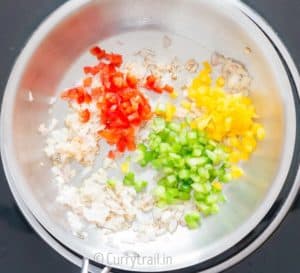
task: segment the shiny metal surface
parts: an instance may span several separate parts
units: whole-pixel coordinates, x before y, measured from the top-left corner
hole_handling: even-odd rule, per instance
[[[217,51],[240,60],[246,64],[255,80],[255,89],[253,97],[268,132],[266,140],[260,144],[254,156],[245,166],[248,175],[241,181],[232,183],[226,190],[228,201],[218,215],[205,220],[201,229],[193,232],[180,231],[170,238],[163,237],[155,243],[145,244],[141,243],[133,247],[140,255],[149,256],[159,252],[173,257],[173,264],[157,266],[143,265],[133,268],[123,265],[118,267],[130,270],[154,271],[180,268],[204,261],[221,253],[239,241],[255,227],[269,209],[278,195],[288,171],[294,147],[295,135],[295,112],[291,89],[285,72],[275,50],[259,30],[237,7],[233,6],[234,1],[198,1],[194,0],[182,1],[151,1],[141,0],[81,1],[69,2],[52,15],[38,30],[30,40],[18,60],[9,80],[3,102],[1,128],[1,145],[3,159],[10,175],[10,183],[14,183],[23,199],[35,216],[49,232],[67,246],[81,255],[93,260],[96,254],[112,251],[117,255],[123,255],[117,250],[112,250],[107,246],[93,233],[86,242],[71,235],[64,220],[64,212],[54,204],[55,189],[50,183],[50,173],[46,168],[41,170],[39,163],[43,158],[42,150],[43,140],[37,133],[37,126],[46,119],[49,98],[58,92],[62,86],[72,85],[79,74],[80,64],[89,59],[84,53],[91,45],[100,41],[103,46],[123,53],[144,47],[156,47],[160,38],[166,33],[174,37],[174,53],[185,59],[191,56],[206,60],[213,51]],[[32,104],[27,102],[28,90],[32,90],[35,100]],[[253,53],[250,57],[244,54],[245,46],[251,47]],[[116,40],[126,41],[124,46],[119,50]]]
[[[81,273],[88,273],[89,269],[89,260],[85,258],[84,257],[82,264],[82,266]]]

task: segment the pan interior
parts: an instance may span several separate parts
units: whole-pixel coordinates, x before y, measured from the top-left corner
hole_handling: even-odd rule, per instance
[[[22,197],[37,218],[53,236],[79,254],[98,261],[100,252],[104,263],[108,264],[114,261],[116,267],[131,270],[154,271],[175,269],[202,262],[221,253],[239,241],[255,227],[273,204],[284,182],[292,156],[295,136],[295,116],[291,88],[283,67],[274,49],[254,24],[243,14],[225,1],[168,0],[164,1],[132,0],[125,1],[119,0],[101,1],[71,1],[50,17],[31,39],[19,59],[8,84],[4,100],[2,129],[4,153],[4,159]],[[65,219],[65,210],[55,204],[56,190],[51,181],[50,163],[41,169],[39,162],[47,162],[42,151],[44,140],[37,132],[38,125],[48,119],[49,98],[59,93],[63,88],[71,86],[81,78],[81,67],[93,61],[86,52],[94,43],[100,43],[103,47],[126,56],[142,48],[153,48],[161,59],[177,56],[184,60],[191,58],[206,60],[216,51],[243,62],[247,67],[254,80],[252,96],[267,133],[266,139],[260,143],[252,158],[244,166],[246,176],[239,181],[230,183],[226,189],[227,202],[222,206],[219,214],[205,219],[200,229],[193,231],[180,229],[174,234],[160,237],[154,242],[129,245],[114,237],[115,245],[107,244],[95,230],[90,230],[88,238],[83,241],[72,235]],[[158,252],[160,258],[170,256],[172,261],[150,264],[145,262],[132,267],[132,263],[112,260],[113,255],[119,256],[132,251],[146,257],[154,257]],[[172,46],[166,51],[162,49],[161,43],[164,35],[172,37]],[[66,109],[59,103],[55,108],[58,119]],[[28,90],[32,91],[35,101],[28,102]],[[252,54],[245,54],[245,47],[251,48]]]

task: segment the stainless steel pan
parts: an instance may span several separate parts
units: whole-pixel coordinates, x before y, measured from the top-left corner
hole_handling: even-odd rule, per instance
[[[39,28],[30,39],[17,61],[9,79],[3,100],[1,122],[1,144],[2,158],[10,185],[19,203],[25,205],[27,210],[52,237],[75,254],[86,258],[84,270],[87,270],[88,260],[124,270],[151,272],[156,271],[167,271],[185,268],[192,270],[214,267],[224,259],[231,257],[230,251],[248,238],[262,225],[278,197],[285,198],[292,188],[296,191],[295,174],[290,174],[298,169],[299,159],[295,157],[296,149],[297,116],[295,103],[299,96],[292,90],[287,71],[280,55],[272,43],[278,43],[276,35],[273,41],[246,15],[250,10],[238,1],[220,0],[153,0],[74,0],[68,2],[51,15]],[[227,190],[228,201],[217,216],[206,219],[201,229],[190,233],[183,231],[175,233],[171,238],[163,237],[152,243],[140,243],[131,247],[121,244],[118,249],[105,244],[95,231],[91,232],[86,240],[82,240],[72,235],[65,221],[65,210],[55,204],[55,188],[50,182],[50,172],[48,168],[40,168],[39,163],[44,157],[42,152],[43,140],[37,133],[38,125],[47,119],[48,103],[50,97],[60,92],[61,88],[72,85],[80,75],[80,68],[88,59],[86,52],[90,46],[100,41],[103,46],[115,51],[130,52],[145,47],[157,48],[164,34],[170,34],[174,40],[172,48],[173,53],[185,59],[195,57],[200,60],[209,58],[212,52],[217,51],[244,62],[254,79],[254,90],[252,95],[267,132],[267,138],[258,148],[251,160],[245,166],[247,176],[240,183],[232,183]],[[133,268],[132,263],[111,263],[116,258],[128,255],[136,252],[141,257],[153,257],[157,254],[171,257],[173,262],[162,264],[136,264]],[[284,57],[295,79],[298,75],[288,54],[284,53]],[[35,99],[33,103],[28,102],[28,90],[32,91]],[[248,56],[244,51],[245,47],[251,48],[252,53]],[[124,46],[120,48],[118,40],[124,41]],[[62,109],[58,106],[57,110],[58,116]]]

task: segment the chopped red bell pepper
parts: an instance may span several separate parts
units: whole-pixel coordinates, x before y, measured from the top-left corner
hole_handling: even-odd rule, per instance
[[[157,80],[155,76],[153,75],[149,75],[148,77],[147,75],[146,82],[146,86],[150,88],[153,88]]]
[[[83,123],[85,123],[89,121],[90,119],[90,111],[87,109],[80,111],[79,115],[80,117],[80,121]]]
[[[77,88],[72,88],[62,93],[61,97],[62,99],[75,100],[79,104],[83,103],[85,98],[85,93],[84,89],[80,87],[75,87]]]
[[[91,91],[91,95],[92,97],[97,99],[98,98],[102,95],[104,91],[103,88],[99,87],[95,87],[97,88],[93,88]]]
[[[138,80],[135,76],[131,74],[127,74],[126,76],[126,80],[129,87],[133,88],[137,88],[136,87],[138,83]]]
[[[146,77],[145,89],[146,87],[147,89],[155,92],[159,94],[163,93],[163,91],[165,91],[169,93],[172,93],[174,90],[175,89],[171,86],[169,85],[161,86],[160,87],[158,79],[153,75],[152,74]]]
[[[93,78],[92,80],[92,77],[88,77],[86,78],[85,78],[83,82],[83,86],[86,88],[91,86]]]
[[[116,66],[119,67],[120,67],[123,62],[123,58],[122,55],[118,54],[114,54],[113,53],[109,54],[106,54],[105,57],[111,64]]]
[[[115,159],[116,155],[114,151],[109,151],[108,156],[109,158],[114,159]]]
[[[135,137],[137,128],[152,117],[151,107],[148,100],[140,91],[138,87],[141,82],[136,76],[129,73],[125,74],[120,70],[123,60],[122,55],[107,52],[99,47],[94,47],[89,51],[100,61],[97,65],[84,67],[84,73],[92,76],[85,77],[82,87],[78,87],[65,91],[62,95],[63,99],[75,101],[79,104],[95,102],[99,112],[99,122],[106,126],[103,130],[99,132],[99,136],[105,139],[108,144],[116,146],[117,151],[122,152],[136,149]],[[164,89],[157,84],[157,80],[153,75],[147,76],[146,87],[158,93],[162,93]],[[88,109],[79,111],[79,118],[81,122],[89,122],[91,114]],[[99,87],[91,88],[93,81],[93,77],[99,77],[100,82]],[[108,157],[115,158],[116,154],[114,151],[110,151]]]
[[[99,60],[105,57],[106,55],[106,54],[105,50],[104,50],[97,46],[96,46],[92,48],[91,47],[90,53],[98,58]]]
[[[92,98],[90,94],[86,93],[84,95],[84,102],[86,103],[90,103],[92,100]]]
[[[163,90],[169,93],[173,93],[174,92],[174,88],[171,86],[166,84],[163,88]]]

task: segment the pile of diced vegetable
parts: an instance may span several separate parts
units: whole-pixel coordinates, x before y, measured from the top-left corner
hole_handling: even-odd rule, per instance
[[[194,128],[206,131],[209,137],[217,141],[225,143],[227,149],[230,153],[230,160],[233,162],[238,162],[241,160],[247,160],[256,147],[258,141],[264,139],[265,135],[265,131],[262,125],[257,122],[258,116],[252,101],[250,98],[239,93],[235,94],[228,93],[224,90],[225,80],[220,76],[214,84],[212,77],[212,71],[211,67],[208,63],[204,63],[204,67],[197,77],[194,78],[188,89],[188,97],[190,101],[183,102],[187,105],[192,101],[203,114],[196,118],[189,124]]]
[[[159,180],[153,193],[158,205],[162,206],[174,204],[188,200],[192,200],[199,211],[192,213],[193,217],[190,215],[186,215],[186,221],[189,227],[195,227],[195,221],[199,222],[200,216],[199,212],[207,215],[213,214],[218,212],[219,208],[218,204],[224,201],[224,197],[222,193],[222,184],[231,181],[230,166],[228,159],[228,155],[220,144],[208,138],[204,132],[192,128],[185,122],[168,122],[160,118],[155,118],[152,125],[152,129],[146,142],[138,146],[140,156],[138,161],[141,166],[145,167],[149,165],[158,171],[162,176]]]

